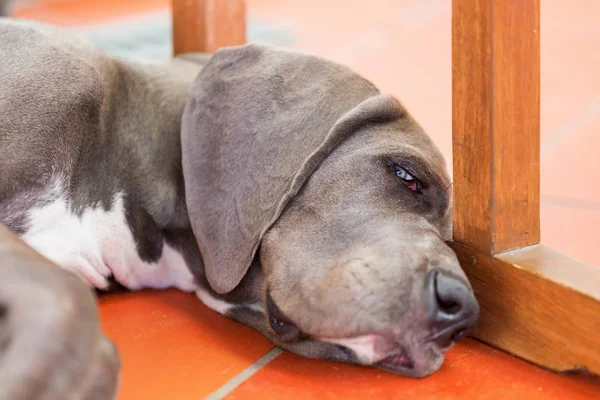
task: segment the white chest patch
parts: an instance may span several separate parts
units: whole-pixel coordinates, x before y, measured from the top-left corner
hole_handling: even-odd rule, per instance
[[[164,242],[161,259],[154,263],[148,263],[140,259],[133,235],[126,220],[122,193],[117,193],[113,199],[111,207],[107,212],[102,206],[86,208],[80,216],[73,212],[64,192],[64,186],[61,179],[56,179],[45,195],[48,201],[45,205],[29,210],[29,230],[21,237],[25,242],[48,259],[62,267],[78,274],[93,287],[104,288],[108,285],[107,278],[113,275],[118,282],[130,289],[175,287],[188,292],[193,291],[197,288],[193,277],[180,253]]]

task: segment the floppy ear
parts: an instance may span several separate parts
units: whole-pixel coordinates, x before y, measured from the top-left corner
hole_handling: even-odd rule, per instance
[[[193,230],[203,258],[207,279],[216,292],[225,293],[234,289],[244,276],[264,235],[322,160],[346,137],[367,123],[385,122],[403,117],[404,110],[394,98],[381,95],[374,86],[347,68],[314,56],[258,45],[219,49],[199,74],[192,88],[182,119],[182,157],[187,207]]]

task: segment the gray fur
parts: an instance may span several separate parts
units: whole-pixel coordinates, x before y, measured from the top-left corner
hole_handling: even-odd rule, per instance
[[[42,399],[47,400],[80,399],[114,399],[117,392],[120,360],[115,347],[101,332],[95,300],[92,294],[76,276],[58,268],[29,247],[5,227],[0,225],[0,398],[14,400]]]
[[[315,56],[254,45],[219,50],[201,71],[192,88],[182,121],[183,163],[188,208],[194,233],[205,262],[207,279],[213,290],[232,303],[266,302],[266,293],[305,336],[302,340],[287,341],[273,334],[267,316],[241,308],[232,311],[229,316],[256,328],[280,346],[306,356],[351,362],[354,358],[334,345],[324,343],[318,339],[352,337],[376,332],[400,331],[398,342],[416,353],[414,376],[428,375],[441,365],[441,354],[431,356],[425,346],[430,333],[424,288],[428,274],[433,268],[445,270],[467,281],[452,250],[444,243],[451,233],[451,202],[444,159],[425,132],[396,99],[382,94],[366,80],[346,68]],[[394,174],[393,164],[406,166],[425,183],[421,195],[410,192]],[[238,293],[243,290],[254,294],[242,302]],[[250,277],[245,273],[254,259]]]
[[[45,200],[40,193],[54,173],[67,176],[69,201],[80,211],[92,204],[107,207],[118,190],[126,192],[127,218],[141,257],[152,262],[159,257],[166,242],[182,253],[201,288],[234,306],[226,315],[254,328],[281,347],[309,357],[352,363],[362,362],[350,349],[325,341],[376,333],[411,353],[415,366],[409,371],[394,371],[413,376],[425,376],[440,368],[443,352],[432,344],[430,297],[425,290],[431,270],[442,270],[469,286],[454,254],[445,243],[451,232],[451,199],[444,159],[425,132],[396,99],[380,93],[371,83],[345,67],[317,57],[271,47],[252,45],[222,49],[212,56],[193,54],[162,64],[143,64],[109,57],[91,45],[47,25],[0,19],[0,68],[3,72],[0,95],[0,221],[19,234],[28,231],[27,209]],[[395,176],[395,166],[407,167],[420,180],[419,193],[413,192]],[[273,311],[293,322],[295,335],[279,335],[270,324]]]
[[[178,132],[189,85],[200,69],[200,64],[178,60],[169,63],[145,64],[111,58],[86,41],[79,40],[60,30],[44,24],[4,19],[0,23],[0,68],[3,72],[0,95],[0,125],[4,139],[0,143],[0,154],[11,154],[0,159],[0,221],[19,233],[26,232],[28,222],[24,217],[27,210],[45,200],[41,194],[53,176],[65,176],[70,199],[75,210],[83,210],[88,206],[98,204],[108,209],[116,191],[128,193],[125,202],[129,221],[143,258],[149,261],[159,259],[161,252],[161,245],[165,237],[189,226],[185,204],[180,158],[181,144]]]

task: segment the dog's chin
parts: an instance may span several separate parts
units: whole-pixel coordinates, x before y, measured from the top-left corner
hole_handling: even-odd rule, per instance
[[[327,338],[320,341],[334,343],[347,349],[353,353],[356,364],[378,368],[400,375],[417,378],[425,377],[434,373],[440,368],[444,361],[444,353],[447,348],[442,348],[435,341],[419,341],[404,345],[392,336],[381,334],[368,334],[353,337],[338,339]]]
[[[409,377],[420,378],[426,377],[437,371],[442,365],[444,361],[444,353],[436,343],[429,342],[419,345],[402,348],[398,351],[388,356],[373,364],[372,366],[386,371]]]

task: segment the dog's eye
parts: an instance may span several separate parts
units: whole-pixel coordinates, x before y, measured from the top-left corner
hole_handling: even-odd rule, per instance
[[[297,328],[292,324],[285,321],[279,320],[278,318],[271,316],[270,319],[270,323],[272,328],[277,334],[283,338],[286,338],[296,336]]]
[[[401,167],[397,166],[395,167],[396,173],[396,175],[402,180],[406,182],[410,182],[414,181],[414,177],[411,175],[404,169]]]
[[[420,192],[420,183],[409,171],[404,168],[400,166],[396,165],[394,168],[397,177],[406,185],[408,189],[414,192]]]
[[[303,335],[299,328],[290,321],[281,311],[274,302],[269,293],[267,296],[267,311],[270,325],[274,332],[283,340],[287,342],[298,340]]]

